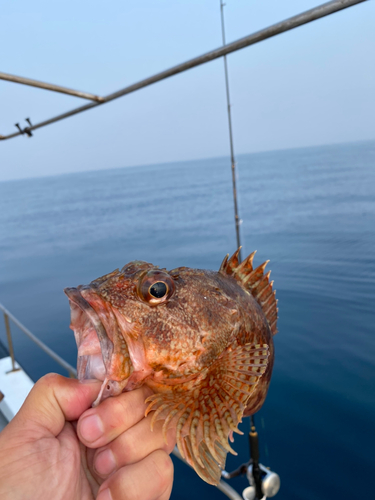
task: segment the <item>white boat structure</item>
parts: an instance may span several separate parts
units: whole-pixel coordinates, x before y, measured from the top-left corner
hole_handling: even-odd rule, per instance
[[[0,430],[2,430],[12,419],[19,410],[34,384],[34,382],[16,360],[14,352],[10,323],[11,321],[27,336],[62,367],[67,370],[69,376],[76,377],[76,370],[56,353],[42,342],[33,334],[11,313],[0,303],[0,309],[3,313],[8,349],[0,342]]]
[[[31,389],[32,389],[34,383],[17,362],[13,363],[11,357],[5,352],[5,356],[0,359],[0,429],[1,431],[19,410]],[[0,345],[0,352],[4,350]]]

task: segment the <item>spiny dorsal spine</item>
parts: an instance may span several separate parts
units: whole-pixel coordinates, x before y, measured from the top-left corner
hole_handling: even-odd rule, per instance
[[[220,267],[219,272],[233,276],[236,279],[251,293],[261,307],[270,327],[272,334],[277,334],[277,320],[278,314],[277,301],[275,297],[276,291],[272,290],[273,281],[269,282],[270,271],[264,274],[265,269],[269,261],[266,261],[255,269],[253,267],[253,260],[256,252],[251,253],[241,264],[239,258],[240,247],[231,257],[227,254]]]

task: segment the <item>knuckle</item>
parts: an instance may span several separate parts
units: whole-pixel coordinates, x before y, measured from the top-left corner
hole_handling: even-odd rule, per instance
[[[112,402],[113,408],[112,407],[113,414],[113,418],[117,421],[115,422],[122,425],[120,426],[126,426],[127,422],[131,420],[131,415],[132,411],[126,399],[120,395],[121,396],[112,398]]]
[[[122,400],[121,396],[111,397],[107,399],[98,406],[95,411],[100,417],[106,430],[111,436],[120,434],[130,426],[132,425],[132,407]]]

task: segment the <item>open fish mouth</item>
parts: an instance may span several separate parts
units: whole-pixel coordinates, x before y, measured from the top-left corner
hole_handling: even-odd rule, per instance
[[[71,310],[71,322],[70,326],[74,333],[78,351],[77,371],[79,380],[96,379],[104,381],[108,372],[113,351],[113,344],[97,312],[83,296],[81,292],[84,287],[66,288],[64,291],[69,299]]]
[[[144,381],[152,372],[145,359],[145,354],[142,344],[132,341],[130,334],[125,341],[124,333],[132,334],[134,326],[130,322],[107,306],[90,286],[80,286],[76,288],[67,288],[63,290],[69,299],[71,310],[71,322],[70,327],[74,332],[78,350],[77,371],[79,380],[96,379],[103,382],[98,397],[92,406],[97,406],[101,401],[111,396],[115,396],[124,391],[132,390],[142,385]]]

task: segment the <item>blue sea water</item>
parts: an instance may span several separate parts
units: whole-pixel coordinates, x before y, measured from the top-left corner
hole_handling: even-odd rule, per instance
[[[244,155],[238,156],[239,194],[244,254],[257,250],[256,265],[269,258],[279,302],[279,334],[275,337],[276,359],[272,383],[266,403],[256,418],[260,439],[261,461],[281,475],[280,500],[318,500],[373,498],[372,478],[375,467],[375,162],[375,144],[368,142]],[[178,266],[217,269],[224,255],[235,250],[235,239],[230,166],[227,157],[204,160],[83,173],[0,183],[0,301],[41,339],[74,365],[77,352],[69,326],[69,308],[62,288],[88,282],[134,259],[146,260],[170,269]],[[176,477],[172,499],[218,499],[222,494],[202,481],[184,465],[176,462]],[[16,357],[35,380],[48,371],[59,371],[56,365],[14,327]],[[228,458],[227,470],[248,459],[247,439],[236,436],[235,447],[240,456]],[[244,478],[230,481],[239,492],[247,485]],[[0,338],[5,341],[4,329],[0,324]]]

